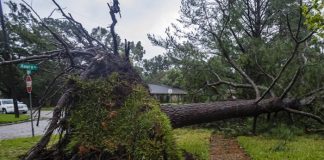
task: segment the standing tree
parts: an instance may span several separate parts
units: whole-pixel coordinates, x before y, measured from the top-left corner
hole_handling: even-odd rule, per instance
[[[313,73],[318,72],[322,65],[323,54],[318,45],[311,42],[312,37],[319,27],[314,28],[310,31],[304,26],[303,7],[303,1],[298,1],[254,0],[229,1],[221,0],[211,1],[207,0],[199,1],[183,0],[179,22],[183,27],[173,24],[172,29],[168,28],[166,31],[167,39],[158,38],[153,35],[148,35],[153,43],[168,50],[167,55],[178,63],[184,74],[189,73],[188,79],[191,80],[190,73],[198,71],[201,76],[196,76],[196,78],[205,78],[201,89],[212,88],[224,94],[234,89],[239,99],[255,99],[255,105],[258,105],[263,99],[271,97],[277,97],[282,100],[288,97],[302,97],[307,90],[310,91],[317,87],[321,92],[323,84],[322,82],[323,76]],[[254,125],[254,132],[258,114],[255,114]],[[293,110],[285,109],[290,114]],[[181,28],[190,28],[189,30]]]
[[[5,66],[0,72],[2,84],[2,85],[6,86],[1,91],[10,96],[13,100],[15,117],[19,119],[19,113],[17,99],[17,91],[16,87],[19,83],[18,69],[13,65],[12,64]],[[9,44],[9,40],[6,25],[3,14],[2,3],[0,0],[0,20],[2,32],[2,48],[0,52],[2,56],[2,59],[6,61],[11,61],[13,58],[12,51]],[[12,76],[7,76],[10,72]],[[4,110],[3,108],[2,112],[6,112],[5,108]]]

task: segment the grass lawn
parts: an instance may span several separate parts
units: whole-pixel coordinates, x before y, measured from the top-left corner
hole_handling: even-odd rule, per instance
[[[212,132],[211,130],[201,129],[177,129],[173,131],[177,142],[177,144],[180,148],[189,152],[196,156],[200,160],[208,160],[209,158],[209,149],[210,145],[209,140],[210,137]],[[36,136],[38,137],[30,138],[21,138],[5,140],[0,140],[0,160],[11,160],[20,159],[17,157],[27,152],[29,148],[33,146],[36,142],[37,143],[40,138],[40,136]],[[58,138],[54,136],[51,141],[53,142],[50,144],[54,144],[54,141],[58,139]]]
[[[0,160],[18,160],[20,156],[24,154],[35,144],[36,144],[41,137],[42,136],[34,136],[36,137],[20,138],[4,140],[0,140]],[[49,141],[49,146],[52,146],[58,139],[58,135],[53,135],[50,142]]]
[[[251,157],[254,160],[324,160],[324,137],[308,136],[298,136],[291,140],[292,141],[287,141],[286,145],[283,146],[283,140],[273,139],[266,137],[259,136],[255,137],[251,137],[239,136],[238,140],[240,144]]]
[[[0,140],[0,159],[3,160],[12,160],[19,159],[18,156],[22,155],[28,151],[28,149],[32,147],[40,138],[40,136],[36,136],[38,137],[28,138],[21,138],[6,140]]]
[[[53,111],[54,109],[54,107],[42,107],[41,110],[44,111]]]
[[[190,153],[196,156],[200,160],[207,160],[209,159],[210,137],[212,132],[211,130],[201,129],[176,129],[173,131],[176,139],[177,145],[178,145],[180,149],[185,150]]]
[[[5,123],[15,122],[20,121],[26,120],[30,117],[26,114],[21,114],[20,113],[19,118],[15,118],[15,115],[13,114],[0,114],[0,124]]]

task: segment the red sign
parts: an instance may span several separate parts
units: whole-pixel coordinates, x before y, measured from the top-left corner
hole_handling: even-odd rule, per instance
[[[26,85],[27,93],[31,93],[32,91],[32,79],[30,75],[27,75],[26,78]]]

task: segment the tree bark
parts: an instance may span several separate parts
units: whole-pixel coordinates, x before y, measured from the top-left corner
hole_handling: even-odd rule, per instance
[[[233,118],[247,117],[251,117],[256,116],[260,114],[267,113],[277,112],[284,109],[285,107],[294,108],[301,106],[298,100],[291,99],[287,99],[281,100],[278,98],[272,98],[263,100],[257,105],[255,100],[248,100],[228,101],[209,103],[205,103],[189,104],[173,106],[171,105],[165,106],[161,106],[161,110],[170,118],[171,123],[174,128],[177,128],[190,125],[204,123]]]

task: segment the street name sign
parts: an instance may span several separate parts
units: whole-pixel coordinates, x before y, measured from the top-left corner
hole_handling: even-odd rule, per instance
[[[18,66],[20,69],[33,70],[35,71],[38,70],[38,66],[35,64],[19,64]]]

